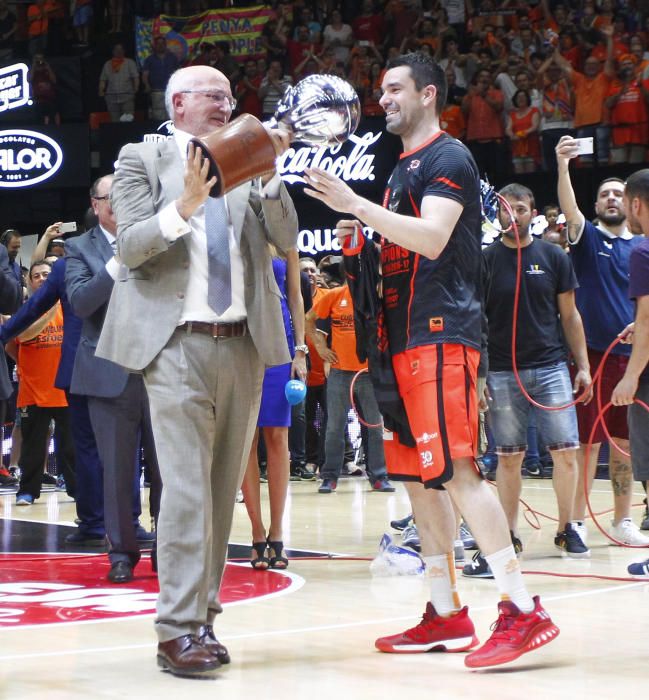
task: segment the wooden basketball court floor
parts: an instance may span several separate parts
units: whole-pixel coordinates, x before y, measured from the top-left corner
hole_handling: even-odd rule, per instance
[[[529,588],[539,595],[561,630],[558,640],[508,666],[474,673],[464,667],[462,654],[385,655],[373,649],[374,638],[402,630],[418,621],[428,597],[428,583],[421,577],[372,577],[365,559],[305,558],[292,560],[289,571],[293,578],[287,592],[228,606],[216,625],[217,636],[229,646],[233,662],[214,680],[182,680],[157,670],[152,615],[129,616],[106,621],[34,625],[7,624],[0,618],[0,697],[15,700],[82,700],[110,698],[156,699],[249,698],[336,700],[439,698],[572,698],[627,698],[646,689],[648,668],[649,582],[605,579],[609,577],[626,579],[626,564],[649,556],[649,549],[630,550],[611,546],[590,526],[591,560],[563,560],[553,546],[554,523],[542,518],[540,531],[523,522],[524,571],[561,574],[554,576],[532,573],[525,575]],[[285,542],[292,549],[373,558],[383,532],[391,532],[389,521],[408,513],[408,499],[401,485],[394,494],[369,493],[367,480],[352,478],[340,481],[337,494],[319,495],[316,483],[291,483],[286,515]],[[72,526],[75,506],[63,493],[45,494],[33,507],[16,508],[13,495],[0,496],[0,525],[5,525],[0,543],[0,585],[10,577],[12,563],[6,552],[23,550],[16,546],[10,526],[33,529],[36,522]],[[485,640],[496,617],[496,591],[493,581],[458,577],[463,601],[469,605],[479,638]],[[555,515],[554,499],[550,480],[524,480],[524,497],[535,509]],[[237,506],[231,542],[246,545],[251,537],[244,504]],[[611,506],[609,483],[596,481],[592,501],[597,511]],[[144,561],[136,569],[137,576],[150,569]],[[243,598],[254,582],[242,584]],[[640,520],[640,507],[634,508],[635,522]],[[246,567],[247,582],[255,574]],[[635,503],[642,499],[638,484]]]

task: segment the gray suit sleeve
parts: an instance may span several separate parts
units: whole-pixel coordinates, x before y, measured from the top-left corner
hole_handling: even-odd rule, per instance
[[[153,257],[167,250],[171,244],[165,239],[161,230],[154,202],[155,198],[152,188],[154,173],[149,173],[142,157],[141,144],[128,144],[122,148],[119,155],[117,168],[111,191],[111,201],[118,225],[117,249],[121,262],[131,269],[138,267]]]
[[[253,186],[251,193],[251,205],[256,211],[261,203],[261,210],[258,214],[261,218],[270,241],[278,248],[284,252],[296,246],[298,233],[298,217],[292,200],[283,182],[280,186],[280,199],[263,199],[257,187]]]

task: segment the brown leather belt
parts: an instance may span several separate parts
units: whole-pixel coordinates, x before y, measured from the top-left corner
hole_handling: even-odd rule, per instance
[[[246,319],[241,321],[230,323],[214,323],[195,321],[188,321],[177,327],[177,330],[182,330],[188,334],[197,333],[206,334],[211,336],[216,339],[221,338],[241,337],[248,334],[248,328]]]

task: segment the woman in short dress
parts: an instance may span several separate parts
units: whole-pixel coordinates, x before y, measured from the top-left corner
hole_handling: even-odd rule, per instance
[[[531,99],[529,93],[524,90],[518,90],[513,96],[512,101],[514,108],[508,114],[506,126],[506,132],[512,143],[512,157],[515,173],[533,172],[540,165],[540,146],[539,135],[540,115],[539,110],[531,105]]]
[[[306,347],[304,339],[304,307],[300,287],[300,275],[297,249],[288,250],[286,260],[275,253],[273,257],[273,269],[280,292],[285,331],[292,362],[269,368],[265,371],[258,422],[242,487],[245,503],[252,526],[252,541],[251,564],[255,570],[264,570],[270,568],[285,569],[289,564],[284,552],[282,525],[290,472],[288,441],[288,431],[291,420],[291,408],[285,396],[285,386],[291,377],[306,381]],[[267,473],[270,509],[270,527],[266,530],[261,513],[260,477],[257,456],[257,446],[260,427],[262,430],[267,453]]]

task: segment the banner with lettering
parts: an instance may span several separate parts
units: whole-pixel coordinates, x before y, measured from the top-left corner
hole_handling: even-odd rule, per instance
[[[204,42],[229,41],[231,57],[241,61],[251,58],[262,58],[261,34],[266,23],[272,15],[272,10],[267,6],[260,5],[247,8],[232,8],[206,11],[200,14],[184,17],[176,17],[168,15],[160,15],[152,19],[136,18],[136,57],[140,65],[152,52],[154,36],[165,36],[168,48],[175,53],[181,62],[190,61],[198,55],[200,44]]]

